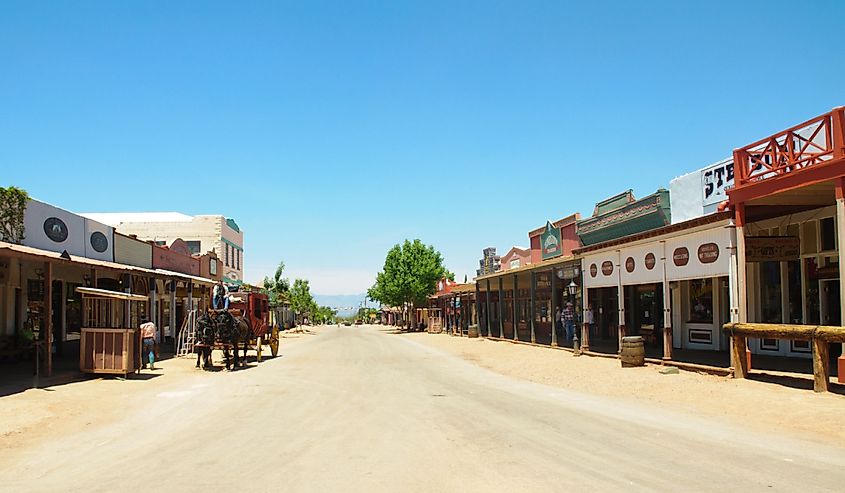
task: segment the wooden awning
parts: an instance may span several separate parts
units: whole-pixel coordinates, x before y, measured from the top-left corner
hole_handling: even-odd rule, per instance
[[[147,296],[135,294],[114,291],[96,288],[82,287],[77,287],[76,291],[84,295],[93,296],[116,299],[134,301],[146,301],[148,300]]]

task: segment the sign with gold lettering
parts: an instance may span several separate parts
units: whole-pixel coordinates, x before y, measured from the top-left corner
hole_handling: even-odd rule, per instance
[[[745,237],[746,246],[745,250],[746,262],[781,261],[798,260],[800,257],[800,242],[799,237],[789,236],[757,236],[753,237]]]

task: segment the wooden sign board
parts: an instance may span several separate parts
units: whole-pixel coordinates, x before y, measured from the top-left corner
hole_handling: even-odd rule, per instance
[[[783,261],[796,260],[800,259],[800,242],[799,237],[789,236],[756,236],[756,237],[745,237],[746,246],[745,253],[747,263],[748,262]]]

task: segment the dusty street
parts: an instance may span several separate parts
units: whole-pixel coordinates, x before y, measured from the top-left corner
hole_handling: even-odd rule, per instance
[[[6,426],[0,435],[0,477],[5,491],[122,491],[143,489],[157,491],[384,491],[610,491],[837,491],[845,484],[845,449],[766,434],[683,412],[533,383],[497,374],[407,337],[389,333],[386,327],[330,327],[282,344],[282,356],[237,372],[196,373],[187,360],[171,360],[160,380],[84,382],[52,391],[35,390],[0,398],[0,418],[9,421],[13,414],[40,412],[25,406],[38,406],[86,392],[84,385],[114,390],[97,393],[67,418],[51,419],[48,429]]]

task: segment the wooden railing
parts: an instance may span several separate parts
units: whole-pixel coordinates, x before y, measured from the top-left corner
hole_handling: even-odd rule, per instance
[[[741,187],[801,170],[808,167],[821,165],[831,161],[845,158],[845,107],[839,107],[825,114],[734,151],[735,175],[735,189]]]
[[[747,338],[760,338],[811,341],[813,349],[814,389],[817,393],[829,391],[830,370],[829,365],[829,344],[834,343],[845,343],[845,327],[781,324],[747,323],[728,323],[723,326],[723,330],[732,338],[732,357],[735,378],[745,378],[749,370],[747,347]]]

